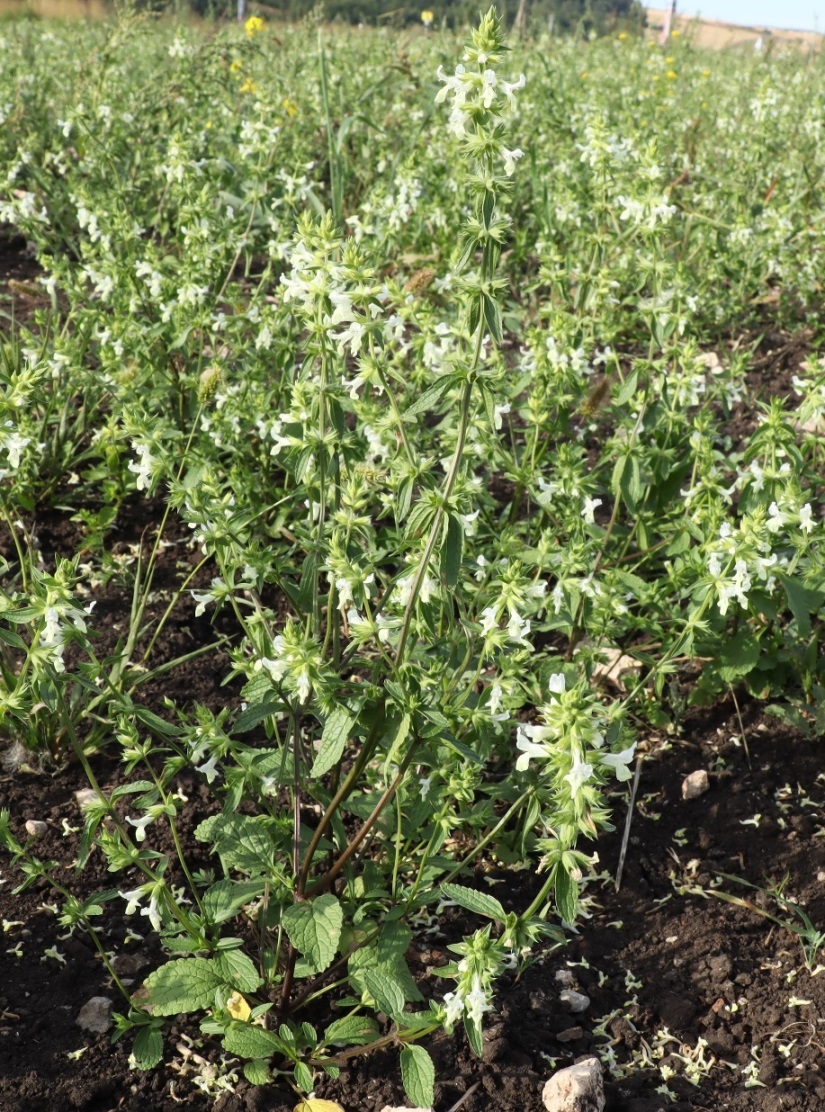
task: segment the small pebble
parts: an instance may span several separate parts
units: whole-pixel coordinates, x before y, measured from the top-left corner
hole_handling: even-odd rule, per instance
[[[558,1033],[556,1036],[557,1041],[564,1043],[576,1041],[584,1037],[584,1029],[580,1026],[575,1026]]]
[[[37,820],[27,820],[25,824],[25,830],[32,838],[39,838],[46,834],[48,828],[45,822]]]
[[[592,1056],[556,1073],[545,1083],[542,1095],[544,1106],[547,1112],[604,1112],[605,1100],[602,1067],[598,1059]]]
[[[683,780],[682,787],[682,798],[685,800],[690,800],[698,798],[704,794],[709,790],[710,784],[709,777],[707,771],[702,769],[692,772]]]
[[[97,996],[90,999],[81,1009],[75,1023],[84,1030],[99,1034],[104,1033],[110,1029],[112,1025],[113,1002],[107,997]]]
[[[571,970],[567,969],[560,969],[556,971],[554,980],[565,988],[572,988],[575,983],[575,978]]]
[[[590,998],[584,994],[570,989],[566,989],[560,993],[559,999],[565,1007],[567,1011],[573,1014],[580,1014],[586,1011],[590,1005]]]
[[[93,788],[86,788],[75,792],[74,797],[78,807],[82,810],[89,805],[98,801],[98,794]]]

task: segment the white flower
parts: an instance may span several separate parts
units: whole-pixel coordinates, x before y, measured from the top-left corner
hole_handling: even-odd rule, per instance
[[[548,736],[549,732],[546,727],[531,725],[520,725],[517,730],[516,748],[520,750],[522,755],[516,760],[516,770],[521,771],[526,770],[531,759],[547,759],[548,755],[546,746],[542,743]]]
[[[499,86],[512,106],[515,100],[513,93],[525,87],[526,82],[526,78],[524,74],[520,74],[516,82],[511,83],[500,81]]]
[[[474,986],[471,992],[465,997],[464,1004],[467,1013],[470,1019],[480,1026],[482,1021],[482,1016],[484,1012],[491,1010],[491,1006],[487,1001],[486,995],[481,987],[477,977]]]
[[[566,681],[563,673],[555,673],[550,676],[548,683],[548,687],[551,695],[562,694],[566,688]],[[552,701],[556,701],[554,698]]]
[[[769,518],[766,524],[769,531],[776,533],[783,525],[787,523],[788,515],[781,510],[776,502],[772,502],[769,507]]]
[[[490,690],[490,696],[488,706],[489,711],[493,715],[497,714],[502,704],[503,696],[502,688],[499,684],[495,684]]]
[[[220,773],[217,767],[217,756],[213,754],[209,760],[200,766],[196,766],[196,771],[201,773],[206,776],[208,783],[211,784]]]
[[[135,837],[138,842],[144,842],[146,835],[146,828],[150,823],[154,821],[154,815],[148,814],[138,819],[133,819],[127,816],[125,821],[134,827],[136,831]]]
[[[495,631],[498,627],[498,615],[497,608],[493,606],[488,606],[482,612],[482,627],[481,629],[482,635],[486,636]]]
[[[448,1028],[453,1026],[460,1018],[464,1010],[464,1003],[461,997],[455,993],[450,992],[445,995],[444,1000],[444,1004],[446,1005],[445,1024]]]
[[[571,771],[563,778],[569,783],[572,793],[576,796],[582,786],[592,775],[594,770],[592,765],[575,757]]]
[[[799,509],[799,526],[806,534],[810,534],[814,527],[814,523],[812,519],[812,509],[810,503],[807,503]]]
[[[589,498],[585,498],[581,511],[581,515],[586,524],[594,524],[594,513],[595,509],[602,505],[602,500],[597,498],[593,499]]]
[[[506,176],[512,176],[515,171],[516,161],[523,157],[523,151],[519,148],[512,150],[502,147],[502,153],[504,160],[504,171]]]
[[[617,779],[620,781],[626,781],[632,778],[633,773],[630,767],[630,763],[633,759],[635,752],[636,744],[634,743],[626,749],[618,753],[606,753],[601,756],[601,764],[613,769]]]
[[[500,430],[502,427],[502,416],[511,413],[511,403],[506,403],[506,404],[494,407],[494,426],[496,430]]]
[[[510,640],[517,643],[522,644],[529,648],[532,646],[526,639],[530,631],[531,625],[530,621],[521,617],[516,610],[512,610],[508,622],[508,635]]]
[[[138,461],[130,461],[127,468],[137,476],[136,484],[137,490],[149,490],[152,483],[152,471],[155,461],[152,456],[150,445],[133,442],[132,447],[139,457]]]

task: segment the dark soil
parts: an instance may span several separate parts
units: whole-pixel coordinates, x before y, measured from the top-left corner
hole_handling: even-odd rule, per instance
[[[621,891],[613,883],[621,840],[618,832],[598,845],[601,875],[586,886],[586,919],[565,948],[544,955],[519,978],[504,982],[487,1023],[484,1060],[472,1058],[463,1038],[436,1038],[428,1045],[437,1065],[437,1112],[447,1112],[465,1092],[479,1083],[462,1107],[469,1112],[530,1112],[541,1109],[541,1084],[557,1068],[594,1053],[603,1059],[608,1077],[608,1111],[651,1112],[657,1109],[808,1110],[825,1100],[821,1031],[825,1018],[825,976],[807,971],[797,937],[754,912],[711,896],[713,886],[768,907],[762,896],[719,876],[733,873],[760,886],[789,877],[785,893],[804,905],[814,924],[825,922],[821,877],[825,874],[825,781],[818,749],[751,707],[744,708],[750,766],[733,704],[691,714],[682,739],[657,747],[644,764]],[[172,1028],[166,1039],[166,1066],[148,1075],[128,1070],[128,1040],[111,1048],[108,1036],[83,1033],[74,1023],[84,1002],[103,994],[122,1007],[90,942],[79,935],[67,938],[55,921],[50,890],[43,885],[14,896],[15,870],[3,861],[0,900],[3,924],[0,970],[0,1104],[1,1112],[142,1110],[205,1109],[214,1102],[193,1087],[197,1057],[217,1062],[216,1048],[201,1045],[194,1023]],[[96,853],[83,874],[72,872],[80,815],[73,793],[86,785],[80,769],[71,765],[50,776],[17,770],[0,781],[0,804],[10,809],[18,835],[28,819],[45,821],[48,829],[37,850],[59,864],[55,877],[80,895],[113,885]],[[404,1103],[395,1051],[365,1059],[318,1089],[351,1112]],[[104,943],[117,954],[136,985],[163,958],[149,943],[127,938],[127,929],[141,931],[141,919],[124,919],[117,900],[101,920]],[[441,993],[444,986],[427,972],[447,959],[445,944],[478,924],[457,920],[446,924],[447,935],[421,938],[407,956],[425,994]],[[220,1112],[284,1112],[296,1103],[287,1091],[252,1089],[242,1080],[215,1105]],[[532,874],[498,874],[492,889],[504,905],[521,906],[538,881]],[[189,801],[180,818],[184,837],[215,805],[195,780],[181,783]],[[710,790],[698,799],[682,800],[682,778],[698,768],[710,772]],[[591,998],[586,1013],[571,1016],[558,998],[563,987],[574,987]],[[100,763],[97,771],[106,789],[115,786],[117,768]],[[625,799],[616,798],[616,824],[624,825]],[[661,1068],[673,1071],[663,1093]],[[204,848],[194,843],[196,865]]]
[[[523,974],[502,980],[495,1011],[486,1016],[484,1057],[473,1058],[463,1036],[433,1038],[427,1045],[437,1065],[436,1112],[540,1112],[542,1083],[557,1069],[595,1053],[605,1066],[608,1112],[655,1112],[666,1109],[809,1112],[825,1106],[825,974],[812,945],[806,954],[793,931],[757,913],[758,907],[798,926],[800,921],[758,892],[736,884],[733,875],[762,887],[787,881],[783,892],[803,906],[814,925],[825,925],[825,774],[818,748],[740,697],[744,737],[734,701],[688,712],[680,737],[648,738],[620,891],[614,886],[628,793],[614,798],[617,832],[598,843],[598,874],[585,885],[584,918],[563,949],[547,948]],[[60,929],[52,890],[43,882],[14,895],[21,876],[4,858],[0,862],[0,1112],[178,1112],[288,1112],[298,1100],[286,1087],[252,1088],[241,1078],[220,1093],[218,1081],[232,1067],[188,1020],[165,1030],[165,1065],[148,1074],[129,1069],[130,1039],[111,1045],[109,1035],[91,1035],[76,1024],[80,1009],[92,996],[107,996],[125,1010],[89,938]],[[50,772],[18,767],[0,773],[0,807],[10,809],[14,832],[23,840],[27,820],[46,822],[36,852],[55,863],[53,876],[79,897],[129,881],[109,875],[97,851],[80,874],[74,870],[81,816],[74,793],[88,785],[80,768],[72,762]],[[384,1105],[405,1105],[396,1051],[355,1060],[337,1082],[319,1080],[318,1095],[339,1101],[347,1112],[380,1112]],[[229,658],[212,653],[176,669],[141,690],[140,700],[161,713],[166,696],[183,708],[196,701],[215,709],[237,702],[237,691],[222,685]],[[138,916],[124,917],[125,901],[115,900],[100,918],[100,935],[133,989],[165,958]],[[37,267],[22,240],[0,237],[0,315],[18,320],[41,302],[36,292]],[[189,598],[172,612],[150,661],[161,664],[233,631],[229,620],[194,619]],[[446,945],[479,925],[471,916],[448,916],[439,934],[420,934],[407,957],[424,996],[441,995],[445,986],[431,972],[447,960]],[[156,622],[165,611],[171,591],[200,559],[173,526],[161,551],[148,623]],[[83,529],[56,512],[44,512],[27,522],[47,566],[83,547]],[[114,648],[132,599],[127,573],[102,586],[95,621],[99,657]],[[191,831],[217,804],[199,778],[183,776],[180,830],[192,868],[209,864]],[[751,388],[764,384],[763,397],[786,393],[803,354],[800,347],[766,340],[765,353],[775,358],[749,372]],[[151,505],[125,506],[107,543],[124,562],[153,543]],[[524,907],[542,878],[514,870],[479,875],[506,907]],[[709,790],[698,799],[682,799],[683,778],[699,769],[709,773]],[[98,757],[94,768],[104,790],[117,785],[119,767]],[[590,998],[586,1011],[573,1016],[559,998],[566,987]],[[752,901],[754,908],[731,905],[713,894],[713,889]],[[753,429],[753,409],[736,415],[742,437]],[[204,567],[189,587],[207,585],[215,570]],[[155,843],[165,850],[159,823]]]

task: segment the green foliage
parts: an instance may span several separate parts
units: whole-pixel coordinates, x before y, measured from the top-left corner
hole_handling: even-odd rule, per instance
[[[95,791],[84,809],[78,864],[99,852],[118,887],[80,902],[3,813],[0,840],[26,886],[51,882],[63,902],[61,923],[92,931],[115,898],[158,938],[166,959],[131,996],[116,1037],[132,1031],[138,1066],[158,1064],[167,1017],[192,1014],[257,1085],[285,1075],[303,1092],[358,1053],[394,1045],[410,1101],[433,1104],[433,1066],[423,1044],[436,1031],[463,1027],[476,1054],[502,969],[525,966],[574,922],[594,840],[611,825],[611,793],[634,776],[636,728],[676,729],[684,705],[743,691],[810,736],[822,735],[825,678],[820,649],[825,572],[822,555],[823,253],[815,249],[822,213],[821,73],[795,57],[705,56],[682,38],[667,55],[629,34],[635,7],[562,3],[525,9],[541,38],[510,41],[492,9],[462,45],[446,31],[405,35],[266,24],[203,30],[127,16],[114,24],[73,28],[5,25],[0,95],[0,217],[35,246],[44,272],[35,312],[0,343],[0,511],[8,536],[0,597],[0,714],[12,766],[73,753]],[[450,985],[427,1005],[405,958],[415,934],[453,903],[480,921],[438,972]],[[776,330],[805,326],[810,353],[786,398],[763,399],[752,391],[766,320]],[[145,687],[204,654],[227,678],[221,710],[142,699]],[[472,879],[481,854],[541,876],[532,900],[506,907]],[[31,530],[44,511],[60,509],[78,529],[76,558],[46,566]],[[198,648],[174,661],[158,652],[172,616],[192,624]],[[194,776],[210,800],[195,828],[200,867],[188,861],[180,809],[200,806]],[[88,754],[103,747],[123,765],[113,793],[101,790]],[[135,507],[158,522],[150,542],[123,543]],[[118,631],[91,604],[125,599]],[[328,1001],[336,1010],[320,1034],[303,1017]],[[457,4],[435,15],[446,24],[466,16]]]

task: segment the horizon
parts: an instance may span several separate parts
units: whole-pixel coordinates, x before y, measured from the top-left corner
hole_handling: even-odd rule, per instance
[[[825,0],[789,0],[781,5],[775,0],[681,0],[677,0],[676,15],[688,18],[700,18],[749,27],[769,27],[783,30],[823,32],[825,28]],[[660,10],[660,5],[649,5],[654,10]]]

